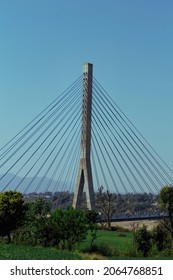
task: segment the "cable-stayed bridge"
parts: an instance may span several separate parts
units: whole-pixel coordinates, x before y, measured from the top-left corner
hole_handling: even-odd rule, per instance
[[[87,204],[89,209],[94,208],[94,194],[101,184],[105,189],[119,194],[124,193],[147,193],[158,194],[162,186],[173,184],[173,172],[166,163],[141,134],[94,77],[92,71],[92,64],[84,64],[83,69],[83,74],[48,106],[5,145],[0,150],[0,191],[15,189],[25,194],[31,192],[66,192],[75,193],[73,203],[73,207],[80,207],[81,199],[83,191],[86,190]]]

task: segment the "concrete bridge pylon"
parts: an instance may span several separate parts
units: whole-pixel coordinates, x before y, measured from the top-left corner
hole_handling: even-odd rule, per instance
[[[95,208],[93,183],[90,157],[91,145],[91,128],[92,106],[92,85],[93,69],[93,65],[89,63],[85,63],[83,66],[83,78],[82,101],[82,123],[81,134],[80,155],[80,159],[76,184],[73,201],[72,208],[80,208],[84,189],[85,185],[86,196],[86,200],[87,208],[90,210]]]

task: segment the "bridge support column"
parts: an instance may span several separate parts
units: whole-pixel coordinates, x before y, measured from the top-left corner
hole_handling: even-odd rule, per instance
[[[92,175],[91,163],[90,159],[91,141],[91,123],[92,101],[92,81],[93,65],[88,63],[83,65],[83,82],[82,113],[82,128],[81,133],[80,156],[80,161],[78,171],[76,186],[73,201],[73,208],[80,208],[81,204],[84,187],[85,185],[86,194],[86,198],[87,208],[90,210],[95,208],[94,197],[94,193]]]

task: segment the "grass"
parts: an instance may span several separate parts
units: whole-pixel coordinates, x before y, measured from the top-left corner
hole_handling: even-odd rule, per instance
[[[86,258],[90,256],[86,254],[90,252],[91,259],[104,259],[105,257],[110,260],[138,260],[143,259],[162,260],[172,260],[173,258],[173,254],[169,255],[169,253],[165,251],[165,252],[158,253],[157,252],[155,256],[149,256],[145,258],[136,253],[136,251],[133,244],[133,233],[131,232],[109,231],[105,230],[99,230],[97,236],[98,234],[98,237],[94,242],[93,250],[91,252],[91,235],[89,234],[86,241],[81,244],[78,248],[79,251],[85,252],[86,256],[84,254],[83,257]]]
[[[12,244],[0,244],[0,260],[78,260],[82,259],[80,255],[76,253],[63,251],[55,249],[56,248],[46,248],[27,246],[23,246]]]
[[[120,252],[126,252],[127,250],[128,249],[133,247],[133,236],[131,232],[123,232],[123,234],[121,232],[117,231],[98,230],[97,237],[97,238],[94,242],[95,245],[98,246],[102,246],[100,245],[105,244],[109,245],[109,247],[115,248]],[[86,241],[79,245],[78,248],[80,250],[85,250],[85,248],[89,248],[91,243],[91,235],[90,233],[87,237]],[[122,237],[121,234],[123,235]]]
[[[88,234],[87,239],[76,247],[74,252],[70,252],[56,249],[57,248],[44,248],[40,247],[24,246],[12,244],[8,244],[0,243],[0,260],[81,260],[79,259],[94,260],[100,259],[120,260],[124,259],[128,260],[132,259],[135,260],[144,259],[135,255],[135,251],[133,247],[133,234],[130,232],[110,231],[104,230],[99,230],[97,234],[97,238],[93,244],[93,250],[91,250],[91,234]],[[162,254],[146,258],[145,259],[160,260],[169,260],[173,259],[173,253],[169,257],[166,251],[161,253]]]
[[[127,236],[118,236],[119,232],[115,232],[103,230],[99,230],[97,234],[98,238],[94,241],[94,245],[97,246],[98,252],[90,252],[91,244],[91,234],[88,234],[87,240],[82,243],[77,245],[75,249],[76,252],[69,252],[60,250],[53,248],[44,248],[40,247],[24,246],[12,244],[6,244],[0,243],[0,259],[3,260],[7,259],[10,260],[28,260],[26,259],[33,260],[42,260],[46,259],[53,260],[65,260],[88,259],[107,259],[107,244],[109,244],[109,252],[111,248],[115,248],[119,252],[126,251],[127,247],[132,246],[132,233],[128,232],[124,234]]]

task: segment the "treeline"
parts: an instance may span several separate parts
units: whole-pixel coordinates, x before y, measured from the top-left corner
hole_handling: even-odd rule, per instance
[[[93,211],[74,209],[68,206],[65,210],[57,208],[56,210],[52,210],[51,203],[43,198],[39,197],[35,201],[29,202],[25,202],[22,196],[22,194],[15,191],[7,191],[0,194],[0,236],[5,239],[8,243],[12,242],[16,244],[25,245],[30,245],[34,246],[38,245],[45,246],[57,246],[58,248],[71,250],[76,243],[84,241],[86,238],[88,231],[94,232],[96,229],[96,220],[97,212]]]
[[[133,214],[141,212],[141,213],[150,212],[157,212],[161,211],[160,207],[159,196],[151,193],[141,193],[135,194],[131,193],[123,194],[116,194],[111,192],[111,193],[114,198],[114,213],[118,215],[126,213]],[[74,193],[64,192],[56,192],[54,193],[50,192],[40,193],[36,193],[32,192],[34,193],[29,193],[25,195],[24,196],[25,201],[32,201],[39,197],[41,197],[51,202],[52,206],[53,209],[60,208],[65,208],[72,205],[73,197]],[[97,199],[99,195],[99,187],[98,192],[95,193],[96,206],[96,210],[101,213],[101,208],[97,202]],[[86,208],[86,195],[84,191],[83,195],[82,204],[82,208]]]
[[[36,198],[34,201],[26,202],[23,197],[22,194],[16,191],[7,191],[0,194],[0,235],[3,242],[11,243],[22,245],[53,247],[63,250],[72,250],[76,244],[85,241],[89,233],[90,236],[90,250],[96,250],[95,244],[94,244],[97,237],[97,232],[100,227],[97,223],[98,212],[94,210],[91,211],[86,209],[74,209],[69,206],[64,209],[58,208],[53,210],[51,202],[41,197]],[[173,186],[166,186],[161,189],[159,197],[160,205],[169,215],[169,220],[162,220],[157,227],[150,231],[144,226],[139,228],[132,229],[134,241],[135,251],[146,257],[152,249],[161,252],[166,250],[167,254],[172,253],[173,229]],[[116,195],[106,191],[101,187],[98,192],[96,199],[97,206],[99,207],[107,218],[106,230],[116,230],[111,227],[111,216],[118,202],[118,199]]]

